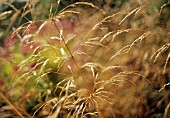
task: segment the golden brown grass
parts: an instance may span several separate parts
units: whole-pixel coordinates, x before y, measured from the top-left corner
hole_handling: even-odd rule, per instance
[[[45,20],[34,20],[22,25],[14,31],[13,35],[16,35],[20,39],[19,44],[23,59],[19,63],[16,70],[12,72],[11,83],[8,91],[15,92],[9,98],[25,89],[27,96],[16,98],[11,100],[17,104],[16,100],[22,103],[21,106],[25,111],[23,116],[27,114],[29,105],[30,114],[34,117],[64,118],[66,117],[70,118],[89,117],[109,118],[116,117],[120,118],[147,117],[168,117],[169,109],[169,62],[170,55],[169,52],[169,20],[161,14],[167,14],[166,9],[169,3],[162,4],[162,7],[157,7],[152,4],[152,0],[148,2],[143,1],[130,1],[123,5],[121,9],[116,8],[110,13],[106,13],[100,8],[91,3],[79,2],[72,4],[68,6],[56,14],[51,12],[53,7],[49,13],[50,18]],[[16,44],[10,47],[12,51],[17,50]],[[28,7],[31,1],[28,1],[24,8]],[[14,109],[20,116],[20,110]],[[1,98],[6,102],[8,98],[4,97]],[[163,24],[160,20],[166,18]],[[16,58],[14,53],[12,59]],[[22,17],[25,16],[23,12]],[[11,104],[10,106],[15,106]]]

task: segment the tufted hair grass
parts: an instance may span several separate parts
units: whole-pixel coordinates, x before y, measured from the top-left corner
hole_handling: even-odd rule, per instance
[[[150,2],[140,1],[130,1],[123,5],[121,9],[114,9],[109,13],[94,4],[86,2],[77,2],[69,5],[57,13],[53,12],[53,7],[51,6],[48,19],[38,20],[35,19],[24,24],[14,30],[13,35],[18,40],[9,49],[16,53],[21,53],[21,57],[14,53],[11,59],[23,58],[17,62],[17,68],[12,74],[9,91],[15,92],[11,96],[16,95],[24,89],[27,93],[26,100],[21,97],[10,100],[15,102],[15,106],[9,102],[8,103],[18,115],[22,117],[26,116],[29,117],[70,118],[98,117],[99,118],[120,117],[124,118],[139,117],[168,117],[169,109],[169,73],[169,33],[169,22],[164,15],[169,2],[164,4],[159,9]],[[32,12],[32,8],[26,9],[32,4],[29,0],[24,7],[25,11],[21,17],[25,17],[28,12]],[[2,94],[4,102],[9,100]],[[19,108],[19,106],[24,109],[24,114]],[[164,20],[164,24],[159,20]],[[18,105],[19,101],[23,104]],[[17,46],[21,46],[19,50]],[[18,103],[15,99],[19,99]],[[5,2],[5,4],[11,5]]]

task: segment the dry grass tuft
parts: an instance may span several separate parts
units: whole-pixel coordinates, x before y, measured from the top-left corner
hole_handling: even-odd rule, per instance
[[[39,4],[28,0],[23,9],[23,13],[10,3],[5,2],[3,3],[11,7],[15,10],[9,27],[12,27],[17,15],[21,15],[19,22],[28,14],[32,14],[32,21],[23,24],[13,32],[14,45],[4,48],[3,53],[12,52],[12,56],[5,60],[2,54],[0,60],[4,61],[1,65],[5,68],[5,62],[13,61],[7,64],[15,64],[15,70],[11,70],[10,79],[10,83],[8,89],[9,98],[2,96],[1,97],[5,103],[10,99],[15,105],[11,104],[12,102],[8,102],[13,109],[18,115],[23,117],[32,115],[34,117],[64,118],[69,117],[78,118],[82,118],[86,117],[93,118],[97,117],[102,118],[116,117],[120,118],[143,117],[169,117],[169,87],[170,83],[169,76],[169,60],[170,56],[169,49],[169,21],[163,14],[165,9],[170,3],[165,3],[159,8],[150,2],[143,1],[132,1],[126,2],[119,8],[115,8],[110,14],[99,7],[91,3],[85,2],[78,2],[69,5],[57,13],[57,11],[53,12],[53,5],[51,5],[48,19],[39,20],[35,19],[36,13],[31,13],[37,8],[33,5]],[[25,110],[24,114],[16,108],[13,106],[20,106]],[[12,11],[7,11],[0,14],[4,18]],[[165,18],[163,23],[159,20]],[[1,73],[0,75],[0,85],[1,83]],[[6,87],[1,90],[5,91]],[[59,5],[59,2],[55,4]]]

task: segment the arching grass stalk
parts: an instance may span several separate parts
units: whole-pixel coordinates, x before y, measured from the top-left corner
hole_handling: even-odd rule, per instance
[[[90,94],[90,101],[89,99],[90,103],[92,103],[93,106],[99,114],[99,118],[103,118],[103,115],[100,109],[96,107],[96,106],[93,100],[93,91],[88,84],[86,80],[82,74],[80,70],[80,68],[77,63],[71,51],[66,43],[66,41],[59,29],[56,23],[56,21],[53,17],[52,19],[52,23],[53,21],[54,25],[56,28],[60,35],[61,41],[63,41],[63,42],[71,57],[71,58],[73,61],[76,67],[78,72],[80,71],[80,75],[82,79],[85,84],[85,85],[88,90]]]
[[[18,115],[19,116],[21,117],[19,118],[24,118],[24,116],[19,112],[21,111],[18,111],[16,107],[8,100],[2,92],[0,92],[0,96],[6,103],[10,105],[10,106]]]

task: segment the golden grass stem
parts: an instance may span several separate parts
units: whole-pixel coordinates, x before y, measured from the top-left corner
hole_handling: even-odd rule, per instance
[[[61,36],[62,40],[70,55],[76,66],[78,71],[80,70],[80,68],[77,63],[72,53],[71,52],[71,51],[66,43],[66,42],[63,36]],[[82,76],[83,81],[90,92],[91,93],[92,93],[91,89],[86,80],[83,76],[81,72],[80,73],[81,78]],[[60,31],[57,26],[54,19],[52,19],[53,22],[59,33],[60,33]]]
[[[17,109],[5,96],[2,92],[0,92],[0,96],[6,103],[10,105],[10,106],[18,115],[19,116],[22,118],[24,118],[24,117]]]
[[[165,110],[163,118],[167,118],[168,117],[167,114],[168,116],[168,111],[170,106],[170,102],[169,102]]]
[[[80,70],[80,68],[77,63],[73,55],[66,42],[64,37],[60,34],[61,40],[62,40],[70,55],[75,64],[78,71],[80,71],[80,75],[87,88],[90,93],[91,96],[93,93],[93,91],[88,84],[86,80],[82,74]],[[96,109],[97,112],[99,112],[99,118],[103,118],[103,115],[99,108],[97,108],[92,98],[90,101],[95,109]],[[60,33],[60,31],[57,26],[55,22],[55,19],[52,19],[52,21],[54,24],[58,32]]]

